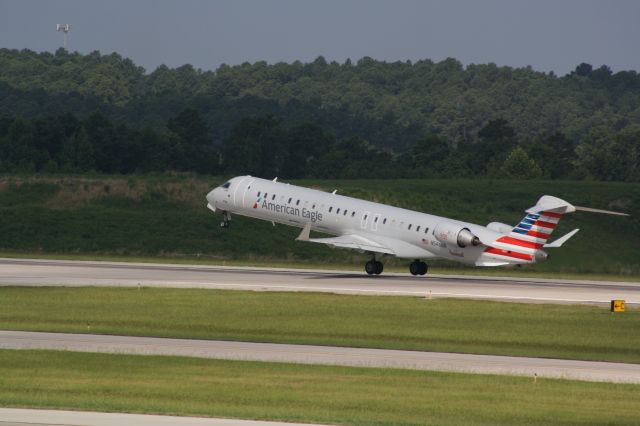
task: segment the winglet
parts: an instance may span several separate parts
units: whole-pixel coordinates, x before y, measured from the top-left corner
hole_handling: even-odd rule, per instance
[[[309,241],[310,232],[311,228],[311,222],[307,222],[306,224],[299,235],[296,239],[298,241]]]
[[[575,212],[576,208],[569,203],[559,198],[547,195],[543,195],[538,201],[536,205],[526,210],[527,213],[537,214],[541,212],[547,211],[551,211],[557,213],[570,213]]]
[[[545,244],[544,245],[545,248],[556,248],[560,247],[568,240],[580,230],[578,229],[574,229],[574,230],[561,237],[557,239],[551,243]]]

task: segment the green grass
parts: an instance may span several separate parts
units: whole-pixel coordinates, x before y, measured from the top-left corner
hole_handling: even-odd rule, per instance
[[[640,406],[640,388],[636,385],[540,379],[536,384],[529,378],[416,371],[212,360],[192,358],[94,354],[50,351],[0,350],[0,406],[188,415],[353,425],[498,425],[569,425],[638,424],[636,407]]]
[[[320,245],[296,242],[297,229],[235,216],[231,230],[222,230],[218,225],[220,218],[205,208],[204,195],[224,178],[177,176],[83,177],[27,176],[0,178],[0,251],[26,255],[126,256],[197,260],[204,259],[214,262],[235,261],[252,264],[268,263],[362,267],[365,256],[352,251],[331,249]],[[295,183],[327,190],[338,189],[339,193],[481,224],[496,221],[514,224],[524,216],[524,209],[533,205],[541,194],[553,194],[579,205],[624,211],[633,215],[629,218],[577,213],[562,220],[557,231],[558,236],[578,226],[582,230],[561,249],[550,250],[551,259],[541,264],[509,272],[513,274],[545,273],[618,275],[638,279],[640,272],[640,185],[627,183],[555,181],[431,180],[342,180],[338,181],[300,181]],[[390,269],[398,267],[406,271],[407,261],[389,258],[384,261]],[[434,262],[448,269],[455,264]],[[477,272],[476,268],[464,268],[459,270]]]
[[[444,299],[427,300],[422,298],[358,296],[304,293],[270,293],[192,289],[134,288],[10,288],[0,288],[0,329],[129,335],[326,345],[543,357],[640,363],[640,310],[634,309],[612,316],[605,307],[530,304]]]

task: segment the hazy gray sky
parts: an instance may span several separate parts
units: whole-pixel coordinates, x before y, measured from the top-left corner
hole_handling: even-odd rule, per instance
[[[173,1],[163,0],[0,0],[0,47],[53,51],[62,45],[63,36],[55,30],[56,24],[70,23],[69,49],[87,53],[96,49],[106,54],[115,51],[151,71],[163,63],[173,67],[188,63],[203,69],[215,69],[220,63],[235,64],[265,60],[271,63],[281,61],[310,61],[320,55],[341,62],[348,58],[355,60],[365,56],[388,61],[427,58],[438,61],[452,56],[465,64],[494,62],[500,65],[522,66],[531,65],[534,69],[565,74],[583,61],[596,66],[607,64],[614,70],[640,70],[640,1],[632,0],[466,0],[417,1],[411,0],[378,1],[350,0],[222,0],[218,1],[190,0]]]

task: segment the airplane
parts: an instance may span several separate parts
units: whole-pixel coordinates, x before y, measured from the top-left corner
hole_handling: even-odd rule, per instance
[[[297,240],[328,245],[332,247],[354,249],[372,256],[365,264],[365,272],[371,276],[383,273],[383,264],[378,258],[389,255],[412,260],[408,269],[413,276],[425,275],[429,269],[425,260],[446,259],[469,265],[490,267],[532,264],[546,260],[549,256],[543,248],[559,248],[580,230],[575,229],[552,242],[547,242],[563,215],[578,210],[627,216],[622,213],[576,206],[554,196],[543,195],[534,206],[525,210],[526,214],[515,226],[497,222],[492,222],[484,226],[340,195],[335,190],[330,193],[271,180],[248,176],[236,176],[210,191],[206,197],[208,208],[214,212],[219,211],[224,215],[220,226],[227,228],[231,225],[231,213],[281,224],[302,228]],[[311,231],[334,235],[326,238],[310,238]]]

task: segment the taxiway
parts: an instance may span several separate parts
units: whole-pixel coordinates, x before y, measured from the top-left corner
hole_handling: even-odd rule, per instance
[[[125,336],[9,331],[0,331],[0,349],[43,349],[122,354],[183,356],[232,360],[352,366],[376,368],[390,368],[525,376],[625,383],[640,383],[640,364],[633,364],[537,358],[393,350],[302,345],[182,339]]]

